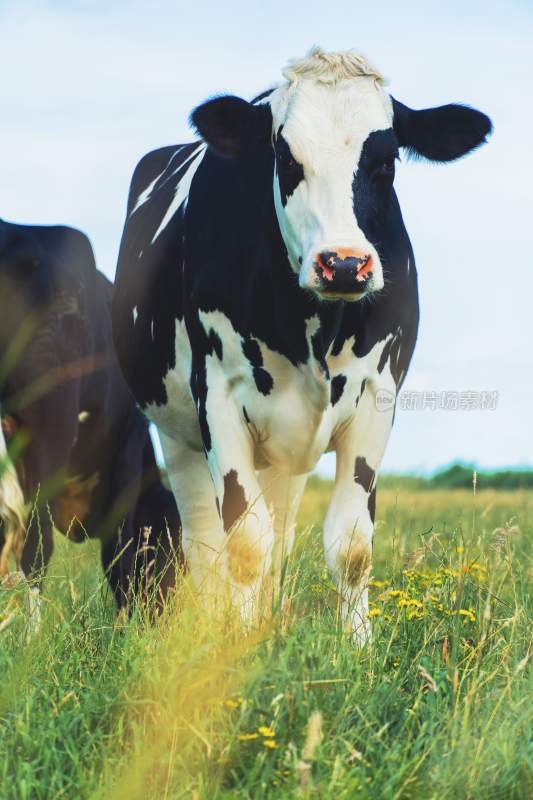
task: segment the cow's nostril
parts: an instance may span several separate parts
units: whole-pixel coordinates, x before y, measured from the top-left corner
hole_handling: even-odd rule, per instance
[[[336,252],[330,251],[326,251],[319,254],[319,260],[322,265],[330,269],[334,268],[336,266],[336,262],[340,260]]]

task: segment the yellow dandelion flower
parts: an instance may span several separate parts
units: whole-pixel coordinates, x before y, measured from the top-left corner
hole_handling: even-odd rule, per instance
[[[377,617],[382,615],[382,610],[378,608],[374,608],[370,609],[367,616],[370,618]]]
[[[274,737],[275,735],[275,731],[269,727],[265,726],[260,726],[258,729],[259,734],[264,737]]]
[[[456,548],[456,553],[460,554],[464,553],[465,549],[463,546],[459,546],[457,547]]]
[[[469,570],[478,581],[482,582],[487,579],[487,571],[485,567],[475,562],[469,566]]]
[[[424,605],[422,602],[414,598],[401,598],[397,604],[398,608],[407,607],[413,607],[420,608]]]
[[[276,749],[278,746],[277,742],[273,739],[265,739],[263,742],[263,746],[269,749]]]
[[[233,709],[237,708],[241,705],[243,701],[239,698],[240,699],[228,699],[224,701],[224,705],[228,708]]]
[[[242,734],[238,736],[238,740],[241,741],[248,741],[253,740],[258,738],[258,733],[245,733],[247,734]]]
[[[387,580],[383,580],[371,579],[369,582],[369,586],[375,588],[382,588],[386,587],[389,583],[389,581]]]
[[[464,617],[464,622],[466,623],[468,621],[475,622],[475,614],[473,610],[471,609],[460,609],[457,614],[463,617]]]

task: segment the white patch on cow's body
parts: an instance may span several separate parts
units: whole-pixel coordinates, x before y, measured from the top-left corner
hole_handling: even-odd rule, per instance
[[[146,415],[165,435],[172,439],[185,437],[188,446],[194,449],[202,450],[201,437],[198,428],[197,413],[191,396],[189,384],[192,358],[190,344],[184,321],[176,318],[175,325],[175,341],[176,363],[164,378],[164,386],[169,399],[167,404],[162,405],[150,404],[145,410]]]
[[[150,199],[153,190],[155,186],[161,178],[169,169],[172,163],[186,145],[181,145],[172,155],[164,168],[138,196],[129,216],[131,216],[145,203]],[[195,154],[194,153],[182,163],[185,164]],[[174,170],[169,177],[169,178],[176,174]],[[180,162],[180,168],[182,165]]]
[[[134,324],[136,323],[138,316],[138,307],[136,306],[134,306],[132,312],[133,320]]]
[[[190,165],[186,173],[182,176],[176,189],[174,197],[150,243],[153,244],[186,199],[188,195],[193,178],[206,150],[206,146],[202,144],[184,163],[190,160]],[[180,164],[180,169],[183,165],[184,164]]]
[[[135,204],[130,213],[130,216],[134,214],[145,202],[149,200],[153,189],[160,177],[160,173],[151,182],[138,196],[136,200]]]
[[[363,146],[371,132],[389,129],[392,124],[392,104],[389,96],[383,88],[383,79],[365,60],[352,54],[325,54],[316,49],[304,60],[291,64],[285,74],[290,81],[275,90],[269,98],[273,116],[274,135],[283,126],[282,134],[295,158],[303,166],[304,176],[283,208],[278,179],[274,177],[274,195],[277,217],[292,267],[299,276],[300,285],[304,288],[317,289],[317,280],[314,266],[319,253],[342,249],[371,256],[373,263],[373,291],[383,287],[383,273],[378,253],[359,226],[354,212],[352,184],[357,171]]]

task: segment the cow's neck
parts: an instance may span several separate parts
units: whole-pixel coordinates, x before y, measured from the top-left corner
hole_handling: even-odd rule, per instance
[[[316,362],[327,377],[326,356],[340,329],[346,303],[342,302],[329,302],[318,299],[312,292],[303,289],[299,286],[297,277],[291,268],[276,218],[274,218],[268,236],[275,244],[272,254],[272,261],[265,273],[264,292],[270,293],[272,305],[275,310],[271,320],[277,340],[281,343],[282,351],[291,352],[297,340],[304,334],[307,352],[298,361]],[[275,277],[273,281],[268,279],[269,274]]]

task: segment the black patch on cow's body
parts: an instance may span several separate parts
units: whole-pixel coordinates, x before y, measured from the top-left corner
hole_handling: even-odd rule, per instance
[[[374,485],[376,472],[368,464],[364,457],[358,456],[355,461],[354,478],[355,482],[360,484],[367,494],[371,491]]]
[[[195,401],[202,441],[206,454],[211,450],[212,444],[211,434],[208,421],[206,408],[208,387],[207,382],[205,357],[195,365],[192,371],[190,386],[191,386],[191,392]]]
[[[329,368],[326,359],[326,351],[324,348],[323,336],[320,327],[315,334],[311,338],[312,353],[326,379],[329,379]]]
[[[276,169],[277,173],[282,206],[285,207],[289,198],[294,192],[300,183],[304,178],[304,172],[303,167],[294,157],[287,142],[282,135],[283,125],[278,130],[275,142],[275,147]]]
[[[222,342],[218,334],[211,328],[208,336],[211,348],[218,358],[221,362],[223,359],[223,349]]]
[[[386,343],[383,348],[377,367],[378,374],[381,374],[388,362],[391,374],[397,387],[399,386],[402,375],[403,365],[402,367],[401,353],[402,339],[401,332],[399,329]]]
[[[367,379],[365,378],[361,381],[360,391],[355,401],[355,406],[357,407],[362,397],[366,387],[366,383]]]
[[[207,333],[197,313],[189,316],[187,320],[187,330],[192,352],[192,363],[190,383],[191,392],[196,406],[203,445],[206,452],[211,451],[212,441],[207,412],[207,397],[209,388],[207,378],[207,357],[215,354],[222,363],[223,357],[223,349],[222,342],[218,334],[211,327]]]
[[[389,358],[391,349],[394,339],[389,339],[384,346],[377,366],[377,370],[379,374],[381,374],[386,365]]]
[[[375,519],[376,505],[376,496],[377,488],[375,485],[370,492],[368,496],[368,509],[371,520],[374,524]]]
[[[263,360],[259,344],[255,339],[249,338],[242,341],[242,350],[245,356],[253,367],[262,366]]]
[[[335,406],[342,396],[347,379],[346,375],[340,374],[334,376],[331,380],[331,402],[332,406]]]
[[[248,424],[250,423],[250,419],[245,406],[243,404],[243,415],[246,422]]]
[[[258,391],[262,394],[266,396],[271,392],[274,383],[271,374],[262,368],[255,368],[253,372],[254,378]]]
[[[259,344],[255,339],[250,338],[242,341],[242,349],[244,354],[252,366],[254,380],[258,391],[267,396],[271,391],[273,387],[273,381],[272,377],[268,371],[263,368],[263,359]]]
[[[392,341],[389,358],[390,362],[390,368],[393,379],[397,387],[399,387],[402,378],[403,370],[401,359],[401,350],[402,344],[400,331],[395,336]]]
[[[224,477],[224,492],[222,506],[222,517],[225,531],[229,532],[232,527],[246,511],[247,505],[244,490],[238,480],[238,475],[235,469],[231,469]]]

